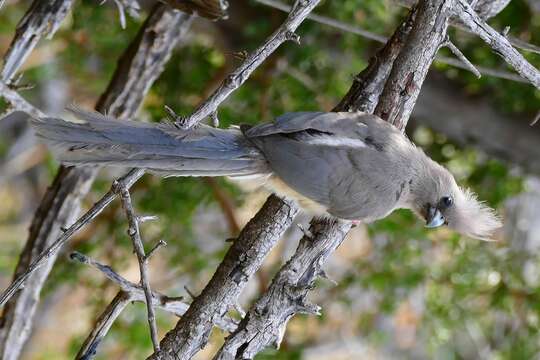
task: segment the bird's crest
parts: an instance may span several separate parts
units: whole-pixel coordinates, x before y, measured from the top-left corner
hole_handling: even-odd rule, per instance
[[[456,203],[455,210],[449,222],[449,226],[459,232],[465,235],[482,240],[491,241],[495,231],[502,226],[502,222],[493,209],[488,206],[483,202],[478,200],[476,194],[468,189],[460,188],[456,197]]]

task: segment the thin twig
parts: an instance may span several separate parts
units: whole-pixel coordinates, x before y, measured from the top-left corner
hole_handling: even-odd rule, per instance
[[[539,111],[533,120],[530,124],[530,126],[534,126],[540,119],[540,111]]]
[[[75,358],[77,360],[90,360],[96,356],[98,347],[112,326],[114,322],[130,302],[134,301],[132,293],[126,292],[121,289],[98,318],[95,323],[80,349]]]
[[[317,22],[337,29],[343,31],[359,35],[361,36],[384,44],[388,41],[387,37],[374,33],[352,24],[345,23],[335,19],[311,13],[307,18]],[[528,83],[528,81],[516,74],[507,71],[490,68],[477,65],[474,65],[477,70],[483,75],[524,83]],[[469,66],[456,59],[440,55],[437,54],[436,61],[445,64],[467,70],[471,70]],[[265,5],[285,12],[289,11],[290,6],[281,2],[273,0],[255,0],[258,2]],[[535,49],[535,45],[527,44],[528,45],[527,49]],[[525,44],[520,47],[525,49]]]
[[[246,60],[235,70],[225,78],[225,79],[209,98],[203,103],[189,116],[177,122],[177,126],[184,128],[189,128],[196,124],[211,114],[217,111],[218,106],[235,90],[246,81],[255,69],[279,47],[284,42],[288,40],[297,42],[299,38],[295,33],[296,29],[309,14],[314,7],[318,4],[320,0],[297,0],[287,18],[281,26],[271,35],[266,40],[261,46],[247,56]]]
[[[480,18],[466,0],[455,0],[453,8],[457,17],[475,34],[483,40],[492,48],[494,52],[503,58],[505,62],[515,69],[522,77],[526,79],[538,89],[540,89],[540,72],[523,57],[517,50],[513,48],[507,38],[496,31]]]
[[[121,276],[109,266],[102,264],[95,260],[78,252],[75,252],[69,255],[71,259],[88,265],[102,272],[107,278],[120,287],[119,292],[96,321],[91,331],[84,342],[76,358],[77,360],[81,359],[89,360],[95,356],[100,342],[105,337],[113,323],[128,304],[134,301],[146,303],[146,297],[142,286],[129,281]],[[180,317],[186,312],[189,307],[188,303],[184,302],[182,297],[170,297],[154,291],[152,293],[152,305]],[[237,322],[229,317],[224,317],[215,322],[217,327],[229,332],[233,332],[237,326]]]
[[[113,187],[109,191],[72,225],[66,229],[62,236],[53,243],[34,260],[22,274],[18,276],[0,296],[0,307],[4,306],[7,301],[24,285],[29,276],[42,266],[66,244],[74,234],[90,222],[107,206],[118,196]],[[128,190],[144,173],[144,169],[133,169],[119,179],[125,186]]]
[[[140,281],[145,293],[148,320],[152,342],[155,352],[159,353],[160,349],[159,342],[157,335],[157,329],[154,309],[152,303],[152,292],[150,286],[148,267],[148,259],[145,253],[144,246],[141,238],[138,219],[134,212],[131,198],[127,185],[121,181],[115,181],[112,187],[117,194],[119,194],[128,222],[128,234],[132,241],[133,247],[138,259],[140,274]]]
[[[9,107],[8,111],[21,111],[26,113],[35,118],[40,118],[45,116],[45,114],[25,100],[18,92],[12,89],[8,85],[1,81],[0,82],[0,96],[7,102]]]
[[[125,29],[127,24],[126,17],[125,13],[127,12],[132,18],[138,18],[140,14],[140,6],[137,0],[113,0],[118,9],[119,14],[119,18],[122,29]],[[108,0],[102,0],[100,5],[102,5]]]
[[[501,1],[488,1],[490,0],[481,2],[479,7],[473,7],[480,16],[481,18],[486,19],[490,18],[496,15],[506,7],[511,0]],[[533,53],[540,54],[540,47],[536,45],[528,43],[518,38],[508,35],[509,42],[515,47]],[[461,23],[455,19],[451,19],[450,24],[458,29],[470,33],[472,32]],[[398,5],[410,8],[418,1],[415,0],[394,0]]]
[[[71,259],[88,265],[103,273],[107,278],[120,287],[121,290],[131,295],[132,301],[146,302],[144,290],[140,284],[136,284],[124,278],[115,271],[109,266],[101,263],[85,255],[78,252],[74,252],[69,255]],[[156,291],[152,291],[152,305],[181,317],[190,306],[184,301],[183,297],[170,297]],[[226,331],[232,332],[236,326],[236,322],[232,319],[226,316],[223,321],[216,323],[217,326]]]
[[[447,47],[465,66],[465,67],[473,73],[477,78],[481,78],[481,74],[479,70],[470,62],[457,46],[452,43],[449,38],[448,36],[447,39],[443,45]]]
[[[162,247],[166,246],[168,244],[163,240],[159,240],[157,244],[146,254],[146,259],[149,260],[154,254],[154,253]]]
[[[179,321],[174,329],[169,331],[161,343],[161,353],[153,355],[149,358],[162,360],[175,359],[189,359],[204,346],[207,342],[213,326],[236,304],[238,297],[242,292],[251,276],[259,269],[264,259],[291,224],[294,217],[299,211],[298,207],[289,201],[284,201],[272,194],[265,205],[247,224],[238,237],[237,241],[233,242],[213,276],[201,293],[195,298],[187,312]]]

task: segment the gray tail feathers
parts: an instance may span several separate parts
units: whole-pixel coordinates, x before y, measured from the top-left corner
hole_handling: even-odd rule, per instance
[[[55,118],[33,119],[32,123],[38,136],[44,139],[61,162],[71,165],[79,165],[88,164],[143,168],[166,175],[179,176],[221,176],[246,177],[270,174],[262,154],[246,140],[238,129],[218,129],[203,125],[187,130],[178,129],[172,124],[147,123],[114,119],[95,112],[88,112],[75,109],[69,109],[83,122],[75,123]]]

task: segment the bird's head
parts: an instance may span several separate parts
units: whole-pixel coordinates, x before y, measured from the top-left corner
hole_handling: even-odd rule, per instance
[[[452,174],[447,169],[430,160],[427,169],[419,179],[417,186],[412,189],[413,201],[413,211],[426,221],[426,226],[432,228],[445,225],[464,235],[483,240],[490,240],[496,230],[502,226],[501,222],[495,211],[484,203],[478,200],[476,195],[471,191],[458,186]]]

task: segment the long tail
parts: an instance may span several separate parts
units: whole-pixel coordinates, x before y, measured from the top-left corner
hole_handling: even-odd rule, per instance
[[[178,129],[171,124],[157,124],[113,119],[98,113],[82,111],[77,109],[70,109],[83,123],[68,122],[57,118],[46,118],[31,120],[37,135],[45,140],[60,161],[70,165],[80,165],[87,164],[145,168],[150,171],[173,176],[220,176],[247,177],[270,174],[269,170],[262,154],[244,138],[241,132],[235,129],[218,129],[202,125],[188,130]]]

